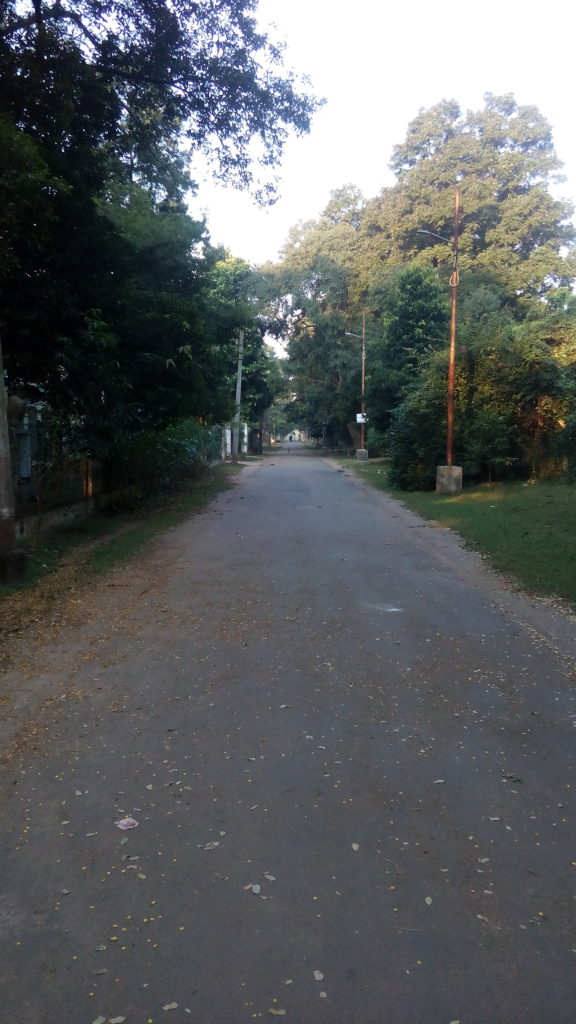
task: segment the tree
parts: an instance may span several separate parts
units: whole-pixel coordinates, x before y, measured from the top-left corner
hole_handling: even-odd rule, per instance
[[[456,101],[444,101],[427,111],[422,111],[409,126],[405,143],[395,147],[391,166],[397,177],[396,185],[384,191],[367,207],[364,220],[367,250],[375,257],[392,263],[428,254],[435,262],[448,263],[448,246],[418,232],[426,229],[450,240],[452,233],[450,197],[456,185],[461,191],[463,212],[460,234],[460,260],[463,271],[479,268],[491,271],[520,307],[556,286],[569,283],[576,271],[575,259],[566,257],[565,248],[573,246],[576,236],[569,219],[573,210],[569,203],[552,197],[548,186],[557,180],[561,165],[554,150],[550,125],[534,106],[518,106],[511,95],[497,96],[486,94],[484,111],[462,113]]]
[[[417,265],[407,265],[387,281],[386,289],[373,290],[372,295],[383,309],[378,333],[370,345],[368,366],[367,397],[370,420],[377,430],[387,430],[391,415],[418,374],[430,353],[442,346],[446,347],[449,327],[449,311],[446,297],[433,273]]]
[[[6,109],[19,127],[33,135],[49,131],[53,142],[64,149],[77,144],[79,134],[92,147],[97,134],[108,150],[119,158],[129,176],[167,188],[167,177],[183,165],[178,151],[184,137],[193,153],[202,150],[214,158],[221,176],[243,186],[253,185],[253,141],[259,144],[261,165],[268,169],[278,163],[288,131],[307,132],[317,101],[308,93],[300,90],[294,73],[282,73],[282,48],[257,29],[254,0],[174,0],[109,0],[96,4],[88,0],[6,0],[0,29],[0,58],[2,62]],[[274,193],[269,180],[261,185],[263,198]],[[64,117],[70,124],[68,136],[61,130]]]

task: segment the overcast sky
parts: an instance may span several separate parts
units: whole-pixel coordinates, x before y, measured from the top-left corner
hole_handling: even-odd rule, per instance
[[[254,263],[275,260],[292,224],[317,217],[326,205],[331,191],[350,181],[369,199],[393,181],[387,166],[394,145],[404,140],[407,126],[421,108],[428,108],[443,99],[455,98],[464,110],[482,108],[484,93],[513,92],[518,103],[536,105],[552,125],[557,153],[564,163],[567,180],[560,193],[576,202],[576,130],[574,104],[574,69],[576,4],[563,0],[549,7],[513,0],[483,0],[482,4],[452,5],[419,0],[384,4],[378,0],[361,0],[338,6],[331,0],[259,0],[259,21],[263,27],[277,26],[270,34],[287,42],[286,64],[311,76],[315,94],[326,97],[326,106],[316,115],[310,135],[290,141],[279,173],[281,198],[273,208],[260,211],[245,194],[204,183],[189,209],[194,216],[206,212],[212,242],[224,244],[233,254]]]

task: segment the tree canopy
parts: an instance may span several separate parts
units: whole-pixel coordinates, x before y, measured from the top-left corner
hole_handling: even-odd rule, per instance
[[[225,420],[231,411],[235,342],[240,326],[247,331],[247,370],[251,375],[250,408],[255,414],[268,396],[268,368],[250,267],[211,247],[206,225],[188,216],[184,196],[193,186],[194,158],[200,154],[212,161],[215,175],[250,190],[261,203],[274,198],[273,172],[289,132],[306,133],[318,102],[304,83],[283,66],[283,49],[257,27],[253,0],[8,0],[0,6],[0,145],[5,158],[0,167],[0,327],[10,390],[48,404],[81,445],[102,456],[128,435],[192,415],[210,422]]]
[[[450,278],[453,268],[454,195],[457,188],[462,198],[458,232],[460,283],[458,293],[457,455],[469,474],[482,474],[495,466],[529,473],[565,465],[567,426],[574,407],[576,310],[571,289],[576,276],[575,241],[572,207],[551,189],[562,179],[549,124],[535,107],[518,105],[512,95],[486,95],[483,110],[463,112],[453,99],[420,112],[408,127],[405,141],[394,148],[391,165],[397,181],[368,201],[350,184],[334,192],[319,220],[292,229],[279,266],[268,269],[279,326],[287,341],[296,394],[293,413],[318,437],[329,420],[332,434],[343,443],[356,442],[354,414],[360,407],[358,344],[350,338],[366,315],[368,444],[372,451],[389,453],[402,485],[430,485],[445,442],[446,382]],[[497,382],[500,375],[511,378],[498,392]]]

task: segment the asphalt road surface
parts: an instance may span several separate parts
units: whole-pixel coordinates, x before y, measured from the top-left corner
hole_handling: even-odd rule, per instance
[[[74,617],[47,642],[25,650],[3,681],[0,863],[0,1021],[4,1024],[162,1024],[243,1024],[280,1017],[295,1024],[567,1024],[576,1020],[574,763],[576,704],[574,623],[490,575],[449,531],[437,529],[328,461],[289,447],[243,471],[235,488],[220,495],[207,512],[168,532],[132,567],[116,571],[82,598]],[[132,830],[117,827],[128,816],[139,822]]]

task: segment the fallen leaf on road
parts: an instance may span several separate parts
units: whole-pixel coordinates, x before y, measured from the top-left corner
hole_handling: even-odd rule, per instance
[[[286,1015],[286,1009],[276,1008],[273,1007],[269,1009],[269,1014],[277,1016],[282,1016]]]

